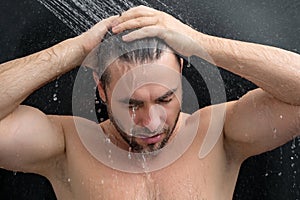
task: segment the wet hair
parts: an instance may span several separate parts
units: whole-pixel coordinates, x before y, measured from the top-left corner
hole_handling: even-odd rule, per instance
[[[99,76],[104,89],[106,89],[106,86],[110,83],[111,77],[111,71],[109,66],[115,61],[119,61],[124,62],[131,64],[143,64],[151,62],[157,60],[161,57],[164,52],[173,52],[180,64],[180,57],[162,40],[156,37],[139,39],[131,42],[124,42],[121,37],[129,32],[123,32],[123,33],[116,35],[107,34],[103,41],[96,50],[96,67],[95,69]]]

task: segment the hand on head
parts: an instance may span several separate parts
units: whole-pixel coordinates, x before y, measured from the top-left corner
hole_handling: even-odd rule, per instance
[[[137,29],[126,35],[122,37],[124,41],[130,41],[147,37],[158,37],[164,40],[170,46],[176,51],[180,54],[184,56],[190,56],[195,55],[197,51],[202,50],[196,43],[195,39],[199,33],[190,27],[184,24],[175,18],[168,14],[145,6],[138,6],[127,11],[113,21],[112,30],[115,34],[119,33],[125,30]]]
[[[117,16],[112,16],[110,17],[105,19],[99,22],[90,29],[77,37],[78,38],[76,38],[79,46],[83,48],[83,50],[86,55],[99,44],[109,29],[111,29],[113,24],[112,23],[119,17]]]

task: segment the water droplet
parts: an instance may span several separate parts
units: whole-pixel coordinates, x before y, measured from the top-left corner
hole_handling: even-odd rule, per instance
[[[128,159],[131,159],[132,157],[131,153],[132,149],[130,146],[128,154]]]
[[[69,182],[71,182],[71,179],[69,178],[66,180]]]
[[[187,65],[188,68],[191,67],[191,57],[186,58],[188,59],[187,62],[188,62]]]
[[[111,144],[111,141],[109,137],[106,137],[105,142],[109,144],[110,142]],[[111,151],[111,150],[110,149],[110,151]]]
[[[295,165],[295,163],[292,163],[291,165],[292,169]]]
[[[280,119],[283,119],[283,115],[280,115]]]
[[[275,128],[273,128],[273,133],[277,133],[277,129]]]
[[[102,184],[104,184],[104,180],[102,178],[101,183]]]
[[[88,68],[85,66],[83,66],[83,71],[86,72],[88,71]]]
[[[16,176],[17,175],[17,171],[13,171],[13,175]]]
[[[295,137],[292,141],[291,148],[293,151],[296,147],[295,141],[296,143],[295,139]]]
[[[144,169],[146,169],[147,165],[147,163],[146,158],[144,154],[142,154],[142,162],[141,162],[143,170]]]
[[[282,172],[280,172],[279,171],[278,176],[281,176],[282,174]]]
[[[53,93],[53,101],[57,101],[58,100],[56,92],[54,95]]]
[[[108,158],[111,159],[112,155],[111,157],[112,150],[110,149],[108,152]]]
[[[58,88],[59,87],[58,80],[58,78],[55,82],[55,88]]]
[[[267,173],[265,173],[266,178],[268,176],[270,175]]]

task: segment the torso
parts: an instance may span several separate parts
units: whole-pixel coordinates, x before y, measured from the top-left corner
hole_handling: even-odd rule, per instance
[[[68,127],[70,131],[66,135],[66,157],[62,161],[61,167],[56,170],[56,174],[52,174],[48,178],[52,184],[58,199],[68,200],[66,199],[79,200],[85,199],[98,200],[120,200],[118,199],[135,200],[200,200],[204,199],[213,200],[232,199],[232,197],[238,173],[240,164],[236,162],[230,162],[228,156],[225,152],[222,135],[211,152],[205,158],[199,159],[198,155],[203,137],[200,130],[195,138],[192,144],[180,158],[170,165],[162,169],[148,173],[128,173],[112,169],[103,164],[92,156],[87,150],[79,138],[73,125],[70,121],[68,125],[74,128]],[[199,129],[206,131],[208,117],[202,118]],[[57,171],[62,170],[62,172]]]

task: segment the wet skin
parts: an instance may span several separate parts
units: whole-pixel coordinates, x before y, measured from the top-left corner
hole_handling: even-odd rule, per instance
[[[122,199],[146,200],[163,199],[209,199],[214,200],[231,199],[237,178],[240,161],[226,162],[228,156],[225,152],[223,141],[223,137],[220,137],[210,154],[203,159],[199,159],[198,154],[211,120],[211,108],[204,108],[188,118],[186,114],[180,113],[180,94],[174,95],[181,89],[175,84],[171,84],[167,87],[157,84],[146,84],[124,94],[133,94],[125,97],[129,100],[123,102],[124,96],[113,96],[113,92],[120,77],[116,77],[108,88],[105,97],[100,88],[100,94],[107,102],[111,120],[107,120],[100,125],[105,134],[110,137],[110,141],[122,149],[127,150],[131,149],[135,145],[139,147],[134,150],[140,152],[160,149],[163,145],[164,138],[168,138],[166,145],[173,140],[178,133],[179,128],[188,120],[201,118],[200,122],[195,120],[199,125],[195,139],[187,150],[179,159],[162,169],[147,173],[128,173],[112,169],[93,157],[78,136],[77,130],[73,117],[67,117],[60,119],[64,125],[66,144],[65,156],[57,160],[56,164],[47,176],[53,186],[58,199],[103,199],[107,200]],[[151,128],[151,114],[150,107],[157,104],[163,108],[166,115],[156,109],[158,117],[166,116],[163,121],[166,127],[170,127],[168,132],[163,132],[159,138],[148,142],[142,138],[129,136],[128,131],[130,127],[122,126],[122,121],[135,114],[134,125]],[[165,55],[156,64],[168,66],[181,73],[173,55]],[[100,129],[98,124],[82,119],[77,119],[86,132],[96,132]],[[112,107],[124,110],[119,110],[121,117],[114,116]],[[161,154],[157,154],[154,159],[159,159]],[[137,110],[132,114],[132,106]],[[183,134],[191,134],[188,129]]]

